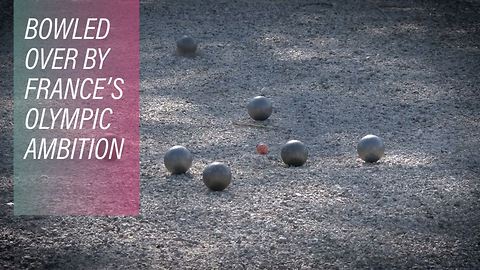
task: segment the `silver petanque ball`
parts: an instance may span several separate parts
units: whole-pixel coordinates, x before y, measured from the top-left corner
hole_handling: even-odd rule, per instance
[[[360,158],[366,162],[372,163],[377,161],[383,157],[385,148],[383,139],[377,136],[373,135],[367,135],[362,138],[359,142],[357,146],[357,152]]]
[[[182,146],[177,145],[169,149],[164,156],[164,163],[167,170],[174,174],[181,174],[187,172],[191,166],[193,161],[193,156],[190,151],[186,148]]]
[[[193,38],[185,35],[186,36],[184,36],[177,40],[176,44],[177,46],[177,52],[184,55],[191,55],[195,53],[197,49],[197,44]]]
[[[308,155],[308,151],[306,147],[301,141],[295,140],[291,140],[281,147],[281,157],[284,163],[290,166],[302,166],[307,161]]]
[[[272,113],[272,104],[269,99],[263,96],[257,96],[252,99],[249,102],[247,106],[248,112],[251,118],[258,121],[262,121],[268,119]]]
[[[203,181],[208,188],[214,191],[221,191],[228,187],[231,182],[232,178],[231,172],[229,167],[223,163],[217,162],[213,162],[206,167],[203,172]]]

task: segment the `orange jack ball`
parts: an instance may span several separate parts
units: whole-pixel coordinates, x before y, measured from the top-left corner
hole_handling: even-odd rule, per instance
[[[258,153],[262,155],[266,155],[268,152],[268,146],[266,144],[260,143],[261,144],[257,144],[256,149]]]

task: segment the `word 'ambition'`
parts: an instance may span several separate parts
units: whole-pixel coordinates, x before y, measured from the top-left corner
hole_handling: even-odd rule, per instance
[[[118,139],[116,138],[76,138],[72,139],[66,138],[55,138],[51,139],[43,138],[40,139],[32,138],[24,155],[23,159],[31,158],[32,159],[56,159],[60,160],[69,159],[121,159],[125,141],[125,138]]]

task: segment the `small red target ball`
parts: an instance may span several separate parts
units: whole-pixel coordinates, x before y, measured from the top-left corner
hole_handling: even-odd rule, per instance
[[[259,143],[259,145],[258,143],[256,147],[257,153],[258,153],[262,155],[266,155],[268,152],[268,147],[267,145],[263,143]]]

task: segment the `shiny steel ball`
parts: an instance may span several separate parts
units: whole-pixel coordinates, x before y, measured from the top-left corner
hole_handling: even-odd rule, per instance
[[[164,156],[164,163],[167,170],[174,174],[181,174],[187,172],[190,168],[192,164],[193,160],[193,156],[190,151],[186,148],[182,146],[177,145],[169,149]]]
[[[186,36],[184,36],[177,40],[176,45],[177,43],[177,52],[181,54],[187,55],[191,55],[195,53],[197,49],[197,44],[193,38],[185,35]]]
[[[383,139],[377,136],[373,135],[367,135],[362,138],[359,142],[357,146],[357,152],[360,158],[366,162],[371,162],[369,163],[375,162],[379,160],[383,157],[385,148]]]
[[[272,109],[272,104],[269,99],[263,96],[257,96],[252,99],[249,102],[247,106],[248,112],[251,118],[258,121],[262,121],[268,119],[272,113],[273,107]]]
[[[208,188],[214,191],[221,191],[225,189],[231,183],[232,177],[230,169],[227,165],[219,162],[213,162],[206,167],[203,172],[203,181]]]
[[[308,151],[306,147],[301,141],[295,140],[291,140],[281,147],[281,157],[284,163],[290,166],[302,166],[307,161],[308,155]]]

